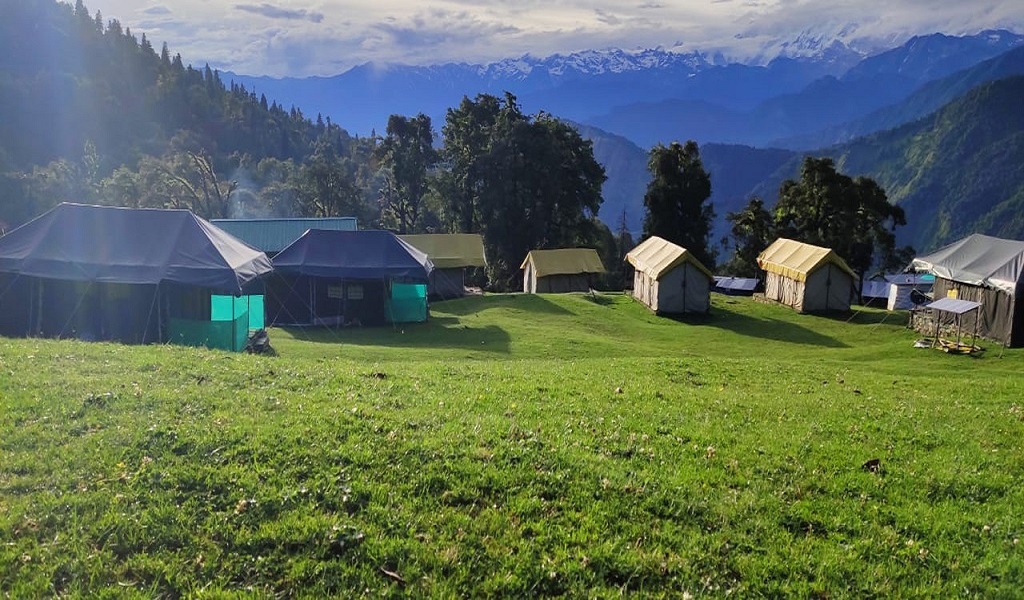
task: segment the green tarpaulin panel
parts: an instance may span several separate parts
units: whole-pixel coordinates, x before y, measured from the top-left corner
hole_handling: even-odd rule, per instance
[[[250,295],[248,311],[249,317],[249,323],[248,328],[251,330],[257,330],[265,328],[265,320],[264,295]]]
[[[391,296],[388,301],[388,315],[391,322],[396,323],[425,322],[427,318],[427,284],[411,284],[393,283],[391,287]]]
[[[247,326],[249,318],[247,311],[232,320],[206,321],[172,318],[169,324],[169,342],[192,346],[204,346],[210,348],[232,351],[241,351],[245,346],[248,336],[248,330]]]
[[[215,295],[211,297],[211,321],[228,321],[237,319],[242,313],[249,313],[248,323],[245,328],[249,330],[256,330],[264,328],[264,295],[233,296]]]

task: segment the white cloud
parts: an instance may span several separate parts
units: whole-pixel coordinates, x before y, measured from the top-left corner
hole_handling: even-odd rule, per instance
[[[940,31],[951,34],[973,33],[986,28],[1005,28],[1024,32],[1024,4],[1018,0],[994,0],[983,3],[957,0],[712,0],[708,2],[653,0],[616,1],[546,0],[185,0],[141,2],[137,0],[87,0],[90,11],[100,10],[106,19],[116,18],[137,34],[144,33],[157,45],[164,42],[188,62],[244,73],[281,76],[332,75],[363,62],[394,62],[418,64],[445,62],[485,62],[528,53],[539,56],[589,49],[669,46],[714,52],[736,57],[754,56],[780,39],[792,39],[803,33],[841,36],[849,43],[899,42],[912,35]]]

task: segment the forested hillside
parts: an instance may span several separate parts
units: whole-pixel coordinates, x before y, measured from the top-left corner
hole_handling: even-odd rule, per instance
[[[860,138],[848,143],[809,154],[833,157],[841,171],[853,175],[864,175],[875,179],[886,191],[890,200],[905,209],[908,224],[898,231],[899,243],[913,245],[918,251],[927,251],[975,232],[1015,239],[1024,239],[1024,111],[1020,102],[1024,94],[1024,77],[1013,77],[983,84],[927,117],[895,129]],[[796,176],[800,160],[794,158],[754,190],[774,202],[781,180]]]
[[[497,289],[513,289],[521,279],[518,267],[530,249],[573,246],[597,247],[606,257],[614,281],[622,252],[607,226],[597,220],[606,173],[594,158],[592,145],[567,123],[545,113],[525,114],[514,96],[481,95],[450,108],[442,126],[425,115],[392,115],[384,132],[370,137],[351,137],[338,125],[318,115],[316,121],[223,77],[208,67],[195,69],[165,46],[158,53],[146,37],[138,38],[116,20],[90,13],[81,0],[74,6],[52,0],[33,0],[13,5],[0,23],[0,108],[7,117],[0,122],[0,232],[18,225],[63,201],[136,207],[187,208],[206,218],[268,216],[355,216],[363,228],[387,228],[399,233],[436,232],[482,233],[487,252],[489,282]],[[439,148],[435,141],[439,129],[443,140]]]
[[[284,107],[241,86],[226,82],[211,68],[194,68],[164,45],[158,51],[145,36],[138,38],[114,19],[107,20],[99,13],[91,14],[81,0],[74,6],[49,0],[5,1],[4,18],[0,20],[0,125],[0,220],[13,227],[60,201],[105,202],[135,205],[184,205],[193,208],[210,207],[207,216],[226,216],[233,207],[218,205],[216,197],[195,197],[204,184],[217,183],[227,191],[225,179],[244,166],[248,179],[272,179],[274,172],[295,170],[295,162],[309,158],[320,143],[321,153],[354,154],[359,143],[330,121],[311,121],[297,109]],[[301,206],[265,205],[254,209],[286,213],[303,210]]]

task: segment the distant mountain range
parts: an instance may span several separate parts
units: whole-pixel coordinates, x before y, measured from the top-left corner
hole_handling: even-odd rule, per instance
[[[716,212],[713,234],[714,242],[729,232],[724,216],[743,207],[751,196],[759,196],[772,206],[784,179],[797,178],[803,155],[832,156],[844,173],[874,177],[887,191],[890,200],[903,206],[908,216],[908,226],[898,231],[900,242],[926,251],[975,231],[1024,240],[1024,117],[1020,78],[1024,76],[1024,45],[937,80],[928,82],[902,100],[843,126],[819,133],[821,145],[805,151],[707,143],[701,147],[702,159],[712,178],[712,199]],[[638,229],[643,216],[642,196],[649,176],[646,171],[646,151],[628,140],[593,127],[581,126],[581,132],[594,141],[595,156],[605,165],[609,177],[605,187],[606,206],[613,210],[603,216],[607,223],[617,223],[624,210],[631,227]],[[843,144],[831,143],[845,137]]]
[[[753,192],[773,203],[781,179],[796,176],[795,166],[805,154],[842,154],[829,147],[922,119],[981,84],[1024,73],[1024,35],[1006,31],[985,31],[976,35],[959,37],[937,34],[915,37],[898,47],[867,56],[840,43],[812,38],[796,41],[786,57],[777,57],[764,64],[731,64],[718,57],[660,49],[637,51],[596,51],[540,58],[526,56],[486,65],[452,64],[423,67],[362,65],[336,77],[301,79],[251,78],[228,73],[221,76],[267,95],[286,106],[293,104],[310,116],[321,113],[352,132],[382,131],[389,114],[429,114],[439,132],[447,109],[468,95],[514,93],[527,112],[544,111],[571,121],[593,142],[596,156],[608,173],[601,216],[614,229],[624,216],[630,230],[639,232],[643,213],[642,199],[649,176],[646,167],[648,150],[654,143],[693,139],[702,144],[702,157],[712,176],[716,218],[713,234],[715,242],[728,232],[724,216],[742,207]],[[911,211],[912,226],[901,236],[922,248],[931,247],[946,236],[914,221],[921,220]],[[874,174],[873,167],[862,161],[860,174]],[[892,189],[893,200],[901,201],[906,195]]]
[[[995,56],[1024,43],[1024,36],[1005,31],[985,31],[973,36],[955,37],[937,34],[913,38],[901,46],[869,57],[842,44],[815,38],[797,38],[786,53],[763,64],[730,63],[698,52],[681,53],[667,49],[590,51],[540,58],[525,56],[484,65],[457,63],[421,67],[365,64],[333,77],[275,79],[224,73],[222,78],[247,86],[285,106],[295,105],[310,117],[320,113],[354,133],[365,135],[383,129],[390,114],[428,114],[439,130],[447,109],[457,105],[462,97],[486,93],[502,95],[506,90],[516,95],[527,112],[545,112],[621,135],[645,147],[659,141],[694,139],[702,143],[720,142],[760,145],[779,139],[791,139],[846,122],[902,99],[923,84]]]

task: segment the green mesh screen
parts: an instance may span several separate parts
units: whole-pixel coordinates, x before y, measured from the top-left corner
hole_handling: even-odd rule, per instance
[[[391,296],[387,303],[387,312],[391,323],[425,322],[427,318],[427,284],[406,284],[394,283],[391,287]]]

